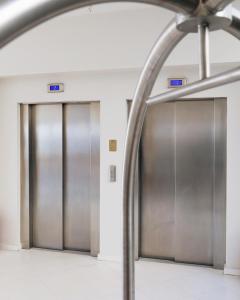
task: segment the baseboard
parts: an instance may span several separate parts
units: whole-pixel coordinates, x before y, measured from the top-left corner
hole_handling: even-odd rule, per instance
[[[14,245],[8,244],[0,244],[0,250],[14,251],[18,251],[21,250],[21,245],[19,244]]]
[[[227,275],[240,276],[240,269],[230,268],[229,268],[225,266],[224,270],[224,274]]]
[[[99,259],[97,260],[103,261],[116,262],[120,262],[122,261],[120,257],[116,256],[106,256],[99,254],[97,258]]]

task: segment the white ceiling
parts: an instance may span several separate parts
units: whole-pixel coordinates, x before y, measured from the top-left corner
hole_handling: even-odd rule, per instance
[[[140,4],[133,2],[126,2],[122,3],[119,2],[115,3],[107,3],[95,5],[90,6],[75,10],[65,14],[59,17],[70,17],[82,15],[101,14],[106,14],[117,12],[125,11],[129,11],[143,9],[147,9],[153,7],[150,5],[144,4]],[[240,9],[240,0],[235,0],[234,2],[233,0],[234,7],[235,7]],[[160,10],[162,9],[160,6],[159,8],[155,8]]]
[[[129,11],[142,9],[146,9],[152,7],[151,5],[132,3],[134,2],[128,2],[122,3],[119,2],[115,3],[109,3],[94,5],[75,10],[65,14],[59,17],[70,17],[82,15],[101,14],[111,13],[123,11]]]

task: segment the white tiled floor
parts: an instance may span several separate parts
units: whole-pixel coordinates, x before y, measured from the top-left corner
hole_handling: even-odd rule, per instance
[[[91,257],[74,253],[58,252],[39,250],[36,249],[17,252],[0,251],[0,300],[116,300],[121,300],[121,264],[115,263],[103,262]],[[141,260],[136,263],[137,282],[136,293],[136,300],[240,300],[240,277],[223,276],[221,271],[217,271],[210,268]]]

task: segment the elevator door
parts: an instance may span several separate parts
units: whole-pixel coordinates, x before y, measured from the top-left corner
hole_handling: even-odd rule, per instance
[[[211,265],[218,267],[223,267],[225,260],[225,190],[226,180],[225,176],[226,120],[226,99],[202,99],[193,100],[186,100],[156,105],[149,108],[144,125],[140,151],[140,232],[139,255],[143,257],[162,258],[183,262]],[[215,186],[221,177],[221,185]],[[221,159],[216,164],[216,156]]]
[[[61,104],[39,105],[30,105],[28,110],[24,110],[25,114],[29,110],[29,130],[30,134],[29,145],[29,164],[30,168],[29,183],[30,232],[30,246],[53,249],[63,249],[87,251],[94,255],[98,255],[99,213],[99,143],[99,103],[82,103],[80,104]]]

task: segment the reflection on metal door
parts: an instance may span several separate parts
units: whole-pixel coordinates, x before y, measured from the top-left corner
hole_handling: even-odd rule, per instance
[[[214,101],[180,101],[176,103],[176,198],[175,209],[176,213],[175,226],[175,258],[177,261],[196,262],[202,264],[213,264],[213,250],[212,246],[213,236],[213,197],[214,175]]]
[[[91,148],[91,141],[90,106],[87,104],[72,104],[68,105],[64,105],[64,248],[69,249],[90,251],[90,203],[89,199],[90,187]]]
[[[22,131],[22,137],[21,141],[22,149],[21,166],[24,171],[22,179],[22,215],[21,238],[24,242],[23,246],[27,248],[31,246],[36,247],[55,249],[66,249],[86,251],[90,251],[92,255],[97,256],[99,249],[99,203],[100,175],[99,171],[100,157],[99,116],[99,103],[23,105],[21,109]],[[29,167],[29,173],[25,172]],[[27,214],[31,218],[26,218]]]
[[[144,125],[140,152],[140,238],[139,255],[144,257],[167,258],[177,261],[211,265],[222,268],[225,262],[225,247],[226,179],[226,99],[188,99],[182,101],[160,104],[149,108]]]
[[[62,232],[63,225],[62,190],[62,106],[59,104],[55,105],[34,105],[32,108],[31,120],[32,124],[31,129],[31,167],[30,174],[31,181],[32,213],[32,238],[33,246],[38,247],[56,249],[62,249],[63,245]]]
[[[152,257],[174,258],[174,246],[175,214],[175,184],[174,180],[175,174],[175,149],[174,132],[175,106],[171,103],[167,103],[156,107],[148,113],[145,123],[142,141],[141,162],[141,197],[142,199],[140,212],[141,228],[141,237],[140,250],[141,256]],[[150,113],[152,117],[148,117]]]

